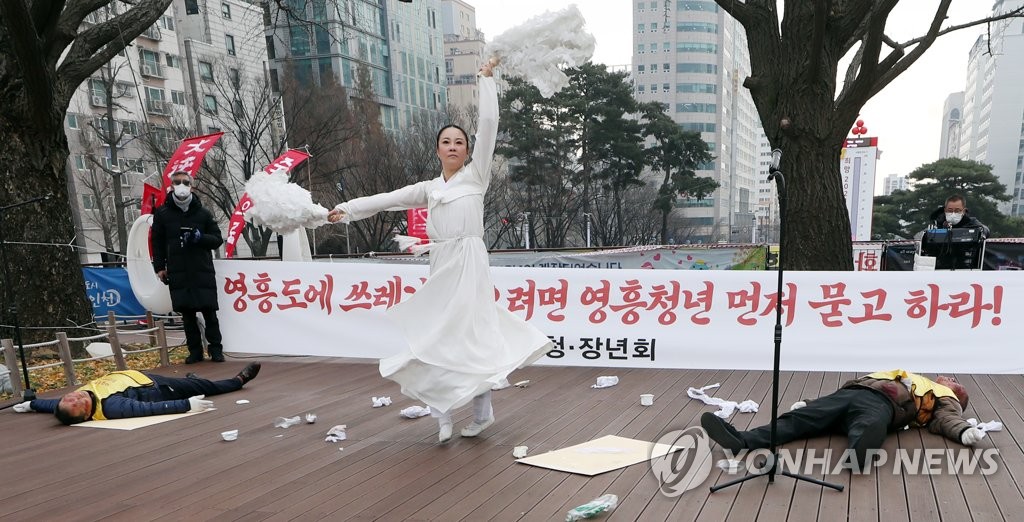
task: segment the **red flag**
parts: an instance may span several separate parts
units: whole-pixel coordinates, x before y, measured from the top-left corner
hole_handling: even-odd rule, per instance
[[[164,169],[162,188],[165,193],[170,185],[170,177],[172,173],[180,171],[188,172],[194,178],[207,152],[219,139],[224,134],[221,132],[184,139]]]
[[[247,194],[243,194],[235,208],[230,219],[226,241],[225,254],[226,258],[232,258],[238,240],[244,227],[244,213],[252,207],[252,200]],[[279,170],[289,172],[307,159],[309,155],[301,151],[293,150],[288,150],[262,170],[263,172],[269,174]]]
[[[425,243],[429,241],[429,237],[426,229],[428,212],[428,208],[417,208],[407,210],[407,235],[411,237],[421,238],[420,243]]]
[[[141,205],[141,215],[152,214],[154,210],[162,205],[166,197],[166,193],[154,186],[144,183]]]

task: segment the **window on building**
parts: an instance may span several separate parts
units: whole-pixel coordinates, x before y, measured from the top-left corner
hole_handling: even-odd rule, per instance
[[[162,15],[159,22],[162,28],[168,30],[173,31],[175,30],[174,21],[173,17],[166,15]]]
[[[166,65],[169,67],[180,68],[180,57],[169,53],[165,57]]]
[[[691,63],[678,63],[677,66],[676,72],[681,73],[701,73],[714,74],[718,72],[717,64]]]
[[[662,92],[666,93],[670,92],[671,86],[671,84],[669,83],[664,83],[662,87]]]
[[[276,53],[274,45],[274,36],[266,36],[266,41],[267,55],[270,60],[276,59]]]
[[[79,125],[78,118],[77,114],[71,113],[67,113],[66,119],[68,128],[71,129],[79,129]]]
[[[213,114],[217,114],[217,98],[213,95],[208,94],[203,97],[204,105],[203,103],[204,108],[208,113]]]
[[[641,23],[637,25],[637,32],[642,34],[643,32],[644,34],[645,30],[646,25]]]
[[[82,194],[82,205],[83,209],[91,211],[98,210],[98,207],[96,203],[96,197],[92,194]]]
[[[199,75],[201,80],[208,82],[213,82],[214,80],[213,67],[211,63],[203,61],[199,61],[198,64]]]
[[[80,154],[76,154],[74,157],[75,168],[78,170],[86,170],[86,160],[84,155]]]
[[[645,44],[641,44],[643,43],[637,45],[637,53],[640,54],[644,54],[645,52]]]
[[[235,41],[233,36],[226,34],[225,37],[225,44],[227,52],[229,56],[235,56],[236,54]]]
[[[238,69],[233,68],[229,68],[228,71],[229,75],[229,79],[231,83],[232,88],[236,91],[240,90],[240,73]]]
[[[310,35],[306,28],[302,26],[292,26],[289,30],[290,34],[291,50],[291,54],[295,56],[307,56],[310,52]]]
[[[139,136],[141,133],[141,128],[138,121],[130,120],[122,120],[120,123],[125,132],[133,136]]]
[[[643,85],[638,85],[637,88],[638,93],[639,93],[643,94],[645,91],[645,86]]]
[[[180,105],[186,105],[185,94],[183,91],[179,91],[171,90],[171,100],[173,104]]]
[[[640,75],[644,74],[646,66],[641,64],[639,65],[637,65],[637,74]]]
[[[677,32],[701,32],[717,34],[718,32],[718,24],[703,22],[698,22],[682,21],[677,23]]]
[[[232,18],[231,13],[231,7],[229,3],[223,2],[221,8],[222,17],[229,20]]]
[[[280,92],[280,86],[278,72],[276,69],[270,69],[269,74],[270,72],[270,81],[271,87],[273,92]]]

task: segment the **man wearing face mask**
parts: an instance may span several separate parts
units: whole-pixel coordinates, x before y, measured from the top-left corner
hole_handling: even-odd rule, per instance
[[[210,359],[216,362],[224,362],[217,312],[218,307],[216,278],[211,252],[223,243],[221,233],[211,213],[201,205],[198,196],[191,192],[193,179],[189,173],[180,171],[171,175],[173,191],[162,206],[154,212],[152,230],[153,265],[158,276],[170,289],[173,310],[181,314],[189,352],[186,365],[204,360],[202,340],[196,314],[202,313],[206,326],[205,331]]]
[[[968,213],[964,196],[957,194],[948,197],[943,206],[939,207],[929,216],[930,222],[930,228],[943,229],[976,228],[980,230],[980,239],[985,240],[990,234],[989,228]],[[977,267],[977,245],[968,245],[956,248],[942,244],[929,246],[935,251],[936,263],[935,269],[948,269],[973,268]]]

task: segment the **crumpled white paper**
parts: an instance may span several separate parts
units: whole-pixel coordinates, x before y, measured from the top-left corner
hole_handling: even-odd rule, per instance
[[[300,228],[314,228],[328,223],[327,216],[329,210],[313,202],[309,191],[294,183],[289,183],[287,170],[279,169],[269,174],[261,172],[254,173],[246,184],[246,191],[253,204],[244,214],[245,219],[256,225],[265,225],[281,235],[290,233]]]
[[[346,440],[347,436],[346,431],[347,425],[336,425],[327,432],[327,436],[324,441],[334,443]]]
[[[413,419],[425,416],[430,415],[431,411],[429,407],[415,406],[411,406],[401,410],[399,415],[405,418]]]
[[[585,21],[578,8],[574,4],[562,10],[545,12],[495,37],[485,50],[485,56],[499,58],[501,73],[522,77],[535,86],[546,99],[568,85],[568,78],[559,66],[574,67],[581,65],[592,58],[595,47],[595,38],[584,29]]]
[[[991,421],[983,423],[974,418],[970,418],[965,421],[972,426],[980,430],[984,434],[991,431],[1002,431],[1004,425],[999,421]]]
[[[724,419],[729,418],[737,409],[741,412],[746,413],[758,412],[759,404],[751,400],[745,400],[739,403],[708,396],[705,390],[719,388],[720,382],[697,389],[697,388],[689,387],[686,394],[691,398],[700,400],[706,404],[717,406],[721,409],[713,414]]]
[[[513,450],[513,456],[518,459],[526,457],[528,452],[528,446],[516,446]]]
[[[590,387],[595,389],[605,388],[617,385],[619,381],[618,376],[598,376],[595,384]]]
[[[388,406],[392,404],[392,399],[388,396],[386,397],[372,397],[372,407],[375,408],[381,407]]]

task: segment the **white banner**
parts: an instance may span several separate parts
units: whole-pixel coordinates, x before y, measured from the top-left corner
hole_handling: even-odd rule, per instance
[[[859,138],[846,140],[846,145],[842,150],[840,163],[843,188],[851,224],[851,238],[855,241],[869,241],[871,237],[871,231],[873,210],[874,182],[878,152],[877,145],[877,138]]]
[[[742,369],[771,369],[773,360],[777,272],[760,271],[702,271],[603,269],[576,270],[498,267],[492,269],[497,301],[553,338],[558,348],[537,364],[614,367]],[[902,367],[917,372],[1024,373],[1024,355],[1013,340],[1024,337],[1024,323],[1003,320],[1024,315],[1024,280],[998,272],[941,271],[937,272],[785,272],[781,368],[788,370],[864,372]],[[377,358],[393,355],[406,344],[384,313],[387,308],[411,297],[428,274],[427,266],[412,265],[219,260],[215,262],[220,284],[220,321],[226,350],[235,352]]]

